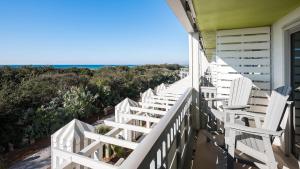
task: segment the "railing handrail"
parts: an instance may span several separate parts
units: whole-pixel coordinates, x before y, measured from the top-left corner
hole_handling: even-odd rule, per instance
[[[146,157],[148,153],[149,153],[156,142],[167,127],[175,114],[176,116],[176,112],[180,110],[180,108],[182,105],[186,100],[188,96],[191,96],[192,88],[188,88],[184,93],[177,101],[171,109],[167,111],[166,115],[162,118],[159,122],[143,140],[136,148],[127,158],[122,164],[119,168],[126,169],[131,169],[138,168],[143,161]]]

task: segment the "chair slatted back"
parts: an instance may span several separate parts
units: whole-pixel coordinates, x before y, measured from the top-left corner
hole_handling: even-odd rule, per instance
[[[287,86],[282,86],[273,90],[270,99],[270,101],[267,108],[264,123],[262,127],[269,130],[276,131],[277,131],[279,125],[283,116],[289,96],[291,91],[291,87]]]
[[[249,78],[245,77],[241,77],[241,78],[234,79],[231,83],[229,99],[228,104],[228,106],[241,105],[247,105],[251,92],[253,84],[252,82]]]

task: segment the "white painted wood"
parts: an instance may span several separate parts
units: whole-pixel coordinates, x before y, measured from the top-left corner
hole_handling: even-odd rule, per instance
[[[143,133],[148,133],[152,130],[151,129],[139,126],[128,124],[114,122],[112,121],[104,120],[104,123],[105,125],[117,128],[127,129],[133,131],[135,131]]]
[[[254,44],[250,43],[234,44],[219,44],[218,48],[216,48],[220,51],[224,51],[222,50],[226,51],[231,50],[237,51],[244,50],[269,50],[270,46],[270,43],[268,42],[262,42]]]
[[[141,112],[154,114],[161,115],[165,115],[166,113],[166,111],[156,110],[144,108],[136,107],[130,107],[130,110],[133,111]]]
[[[237,66],[254,65],[264,65],[269,66],[270,64],[270,59],[268,58],[250,57],[252,58],[218,58],[218,60],[217,60],[220,66],[221,65],[230,65]]]
[[[94,131],[94,127],[90,125],[75,119],[74,119],[63,127],[54,133],[51,137],[51,148],[57,148],[74,153],[78,153],[82,148],[88,145],[88,141],[84,139],[83,132],[87,130],[90,131]],[[52,152],[52,156],[57,158],[52,158],[52,167],[55,168],[63,164],[65,160],[62,159],[64,158],[59,158],[56,154]],[[78,167],[78,165],[75,166]]]
[[[53,150],[52,150],[54,154],[58,154],[58,156],[62,157],[80,165],[88,167],[94,169],[102,168],[109,169],[115,169],[118,168],[110,164],[103,162],[94,160],[88,157],[84,156],[74,153],[69,152],[64,150],[56,149],[58,148],[53,148]]]
[[[267,98],[258,98],[252,97],[251,99],[250,97],[249,103],[253,105],[261,105],[265,106],[268,105],[269,101]]]
[[[273,90],[268,107],[266,111],[266,118],[262,128],[265,128],[271,130],[276,131],[280,123],[280,121],[282,117],[287,100],[289,96],[289,94],[291,90],[289,87],[282,87],[280,88],[275,89],[277,90]]]
[[[157,104],[149,103],[139,102],[139,105],[143,107],[151,107],[155,108],[170,109],[171,107],[172,106],[161,104]]]
[[[233,80],[230,88],[230,92],[229,97],[228,106],[243,105],[247,105],[250,95],[252,88],[253,85],[251,80],[247,78],[243,77],[241,78],[240,78]]]
[[[125,117],[129,119],[131,119],[144,121],[148,122],[147,121],[155,123],[157,123],[161,120],[158,118],[150,117],[143,115],[127,114],[120,114],[120,115]]]
[[[181,98],[179,97],[183,94],[171,93],[164,93],[166,92],[158,94],[156,95],[161,96],[170,97],[174,97]]]
[[[130,141],[125,140],[121,140],[116,138],[104,135],[94,133],[90,132],[84,132],[84,136],[87,138],[94,140],[99,141],[110,144],[116,145],[127,148],[131,149],[135,149],[136,148],[138,144]]]
[[[248,111],[252,112],[265,113],[267,108],[266,106],[251,105]]]
[[[200,38],[198,33],[190,33],[189,36],[189,70],[190,70],[189,74],[190,74],[192,79],[191,81],[192,83],[190,84],[193,89],[192,100],[192,114],[194,121],[195,122],[191,125],[196,129],[200,129],[200,117],[199,113],[200,107],[199,109],[200,101],[199,103],[200,98],[200,94],[199,90],[200,84],[200,78],[204,73],[205,72],[201,72],[201,62],[200,58],[204,58],[205,56],[203,50],[200,45],[200,41],[199,40]]]
[[[256,28],[251,28],[237,29],[225,30],[217,31],[217,37],[222,36],[228,36],[245,35],[249,35],[253,34],[251,35],[262,34],[269,34],[270,32],[270,27],[254,27]]]
[[[128,98],[125,98],[125,99],[115,106],[115,121],[118,122],[127,122],[127,120],[121,117],[120,118],[120,114],[130,114],[131,112],[130,113],[130,108],[128,107],[133,106],[138,106],[138,103]],[[124,138],[125,136],[126,131],[124,134]]]
[[[171,165],[175,164],[177,160],[174,158],[174,154],[176,158],[177,151],[180,147],[180,145],[176,143],[179,138],[179,127],[183,120],[185,120],[184,118],[180,118],[181,116],[188,117],[185,115],[189,114],[191,99],[192,90],[190,87],[184,94],[177,102],[168,112],[161,120],[158,124],[156,124],[152,130],[143,140],[133,152],[127,158],[120,166],[122,169],[145,168],[156,168],[161,165],[161,167],[166,168],[171,168]],[[192,142],[192,135],[188,135],[188,140]],[[186,128],[190,128],[192,126],[186,126]],[[173,160],[175,162],[172,164],[171,164]]]
[[[218,97],[229,96],[230,85],[232,80],[238,77],[242,76],[247,77],[252,80],[255,86],[262,90],[270,91],[271,87],[270,56],[270,27],[259,27],[257,28],[236,29],[230,30],[223,30],[217,31],[216,42],[217,40],[216,49],[216,54],[217,74],[217,80],[216,84]],[[257,97],[253,95],[251,96]]]
[[[253,89],[252,92],[251,96],[252,94],[252,98],[253,96],[257,97],[261,97],[268,98],[270,95],[270,91],[266,91],[255,89]]]
[[[240,77],[246,77],[250,79],[255,82],[259,81],[263,81],[268,82],[269,80],[269,75],[259,74],[240,74],[242,73],[238,74],[230,74],[222,72],[220,72],[219,75],[223,77],[225,79],[230,81]],[[221,83],[224,81],[222,80],[217,81]]]
[[[230,93],[230,84],[229,86],[227,82],[224,86],[219,86],[218,90],[216,91],[218,91],[218,95],[223,94],[228,97],[226,98],[228,98]],[[224,98],[220,96],[221,97],[218,96],[218,98]]]
[[[261,51],[227,51],[217,52],[217,57],[222,58],[248,58],[255,57],[259,58],[257,57],[264,58],[269,58],[270,52],[271,51],[263,50]]]
[[[226,132],[232,133],[234,131],[240,133],[236,136],[230,135],[226,140],[230,150],[231,150],[235,147],[236,149],[265,163],[266,167],[270,169],[277,168],[277,163],[276,163],[272,147],[271,137],[281,135],[282,131],[277,131],[282,119],[287,121],[287,118],[282,118],[287,104],[287,100],[291,91],[290,87],[283,86],[276,89],[272,91],[270,101],[264,117],[264,122],[262,126],[260,124],[260,117],[255,117],[255,114],[253,114],[258,128],[253,128],[236,124],[234,124],[234,119],[236,114],[241,114],[238,112],[230,112],[230,124],[225,122]]]
[[[142,143],[142,140],[146,138],[144,134],[136,143],[126,138],[131,138],[136,136],[134,132],[146,133],[147,137],[156,126],[160,125],[164,125],[167,123],[159,123],[162,119],[147,116],[150,114],[161,115],[163,119],[172,119],[171,125],[172,129],[171,137],[173,141],[175,141],[178,130],[184,126],[180,126],[184,116],[189,113],[191,101],[192,90],[187,88],[185,81],[189,81],[186,79],[182,79],[185,83],[177,83],[176,89],[180,90],[179,94],[168,93],[173,91],[171,90],[167,92],[162,91],[160,96],[153,98],[154,103],[137,103],[127,98],[116,106],[116,112],[118,115],[117,122],[109,121],[104,121],[104,124],[114,127],[113,129],[104,135],[94,133],[94,127],[87,126],[76,120],[73,121],[71,125],[67,125],[60,130],[55,134],[51,136],[52,140],[51,145],[52,150],[57,147],[57,151],[52,151],[52,159],[59,159],[52,161],[52,168],[99,168],[109,168],[102,165],[103,161],[103,146],[107,146],[111,144],[131,149],[135,149],[139,143]],[[166,167],[166,165],[162,158],[166,158],[168,150],[163,151],[159,148],[157,155],[154,159],[157,165]],[[141,121],[149,122],[149,129],[138,125],[142,125]],[[116,163],[115,166],[119,166],[123,161],[124,159]],[[67,139],[61,140],[56,140],[57,136]],[[151,108],[137,107],[142,105],[145,106],[150,106]],[[111,156],[106,152],[105,157],[109,158]],[[74,148],[75,153],[70,147],[71,144]],[[126,137],[121,138],[118,136],[123,136],[124,132]],[[172,120],[174,115],[176,115],[176,119]],[[163,101],[163,103],[157,103],[157,101]],[[168,101],[158,100],[160,99],[165,99]],[[186,90],[185,92],[181,92],[181,90]],[[168,129],[171,127],[167,124]],[[83,163],[84,159],[87,164]],[[165,144],[167,140],[163,140]],[[53,165],[53,161],[57,165]],[[174,106],[170,106],[171,103]],[[175,110],[169,110],[173,108]],[[164,127],[162,130],[166,130]],[[69,153],[66,151],[72,151]],[[166,111],[160,110],[165,109]],[[188,151],[184,149],[183,151]],[[100,163],[95,163],[100,161]]]
[[[100,147],[101,143],[100,141],[95,141],[93,142],[87,146],[82,149],[78,154],[86,156],[89,156],[94,152]]]
[[[120,158],[114,165],[115,166],[120,166],[125,159],[124,158]]]
[[[219,82],[224,84],[220,85],[219,86],[218,94],[225,94],[229,95],[230,91],[228,91],[230,88],[230,84],[227,82],[223,81]],[[267,84],[263,82],[259,82],[259,84],[257,81],[256,85],[253,86],[261,90],[269,90],[268,84]],[[252,95],[252,97],[255,97],[255,95]]]
[[[225,36],[221,38],[218,38],[217,42],[218,44],[221,43],[228,43],[245,42],[259,42],[270,41],[270,36],[267,34],[253,34],[255,35],[245,37],[241,35],[239,36]]]
[[[232,65],[227,65],[229,66],[220,66],[218,67],[218,71],[221,72],[226,73],[224,72],[230,73],[228,72],[236,73],[234,72],[241,73],[239,72],[244,73],[270,73],[270,68],[268,67],[244,67]],[[237,62],[238,64],[238,60],[236,60]]]
[[[79,152],[77,153],[80,155],[88,157],[89,156],[93,153],[101,146],[101,142],[99,141],[94,141]],[[67,160],[67,161],[55,169],[72,169],[74,167],[74,163],[70,160]],[[64,157],[63,155],[62,157]]]
[[[71,160],[66,160],[64,163],[57,167],[55,168],[58,169],[73,169],[75,165],[72,161],[71,163]]]
[[[245,77],[240,77],[230,82],[231,84],[229,90],[229,95],[227,105],[223,105],[223,107],[239,107],[234,110],[246,109],[245,108],[248,103],[253,85],[252,81],[249,79]],[[210,112],[213,116],[214,118],[211,118],[211,114],[207,116],[207,127],[210,132],[207,133],[207,137],[210,138],[214,138],[211,134],[211,132],[215,132],[215,130],[213,130],[213,128],[222,130],[224,128],[220,127],[219,122],[223,122],[226,124],[227,117],[226,116],[226,112],[231,110],[224,109],[226,110],[222,111],[221,111],[213,107],[214,103],[209,103],[209,109],[205,111]],[[228,135],[231,137],[235,137],[235,132],[231,131]],[[234,155],[234,149],[231,147],[229,151],[230,155]],[[216,127],[214,127],[215,125],[210,123],[215,122],[217,123]],[[214,120],[216,117],[217,121]],[[234,144],[232,143],[226,143],[229,144]],[[216,99],[219,97],[215,98]]]
[[[171,100],[175,101],[178,100],[178,97],[166,96],[161,96],[157,95],[159,96],[152,96],[152,98],[157,99],[167,100]]]
[[[247,144],[247,139],[246,141],[247,138],[246,137],[242,138],[237,138],[242,141],[238,141],[236,144],[236,149],[246,151],[244,152],[249,152],[247,153],[252,155],[250,156],[254,156],[253,157],[262,161],[265,161],[266,158],[264,153],[261,152],[265,149],[264,148],[263,143],[261,139],[255,139],[255,142],[256,146],[259,146],[258,151],[254,151],[256,150],[252,147],[246,146],[251,144]],[[238,135],[238,137],[242,137],[244,135]],[[241,139],[246,139],[244,140]]]
[[[176,16],[187,32],[192,33],[190,32],[195,32],[194,27],[194,23],[190,20],[188,15],[187,14],[185,6],[187,4],[183,4],[182,1],[167,0],[168,4],[169,5]]]
[[[156,94],[160,94],[161,93],[167,89],[167,85],[166,85],[163,83],[161,84],[156,87],[155,88],[155,92]]]
[[[153,91],[150,87],[149,89],[145,91],[145,92],[141,94],[141,100],[144,104],[145,103],[149,101],[147,100],[155,95],[154,93],[154,89]]]
[[[174,105],[176,101],[163,100],[155,99],[149,99],[147,100],[151,103],[163,103],[167,104]]]

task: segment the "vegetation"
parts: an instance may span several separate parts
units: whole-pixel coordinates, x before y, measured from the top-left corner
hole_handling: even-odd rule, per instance
[[[103,110],[108,107],[113,107],[123,99],[129,97],[136,100],[139,96],[139,93],[151,87],[152,88],[161,83],[171,83],[178,79],[177,72],[179,65],[144,65],[146,66],[126,67],[128,66],[108,67],[97,70],[81,69],[74,68],[70,69],[56,69],[52,67],[39,67],[41,68],[27,67],[18,68],[4,67],[0,67],[0,138],[0,153],[6,152],[14,148],[19,148],[32,143],[37,139],[48,136],[74,118],[85,120],[92,116],[103,116]]]
[[[97,127],[96,125],[95,131],[96,129],[96,133],[104,135],[104,134],[108,133],[111,129],[111,127],[103,125],[98,125]]]
[[[117,158],[125,158],[126,156],[126,151],[124,147],[116,146],[117,145],[113,145],[111,146],[114,154]]]
[[[110,151],[114,156],[118,158],[122,158],[126,157],[126,152],[125,148],[119,146],[113,145],[108,145],[108,144],[106,145],[110,147],[109,148],[105,146],[104,149],[109,149],[106,151]],[[101,125],[96,126],[96,133],[100,134],[104,134],[103,135],[109,132],[112,128],[108,126],[103,125],[99,124]]]

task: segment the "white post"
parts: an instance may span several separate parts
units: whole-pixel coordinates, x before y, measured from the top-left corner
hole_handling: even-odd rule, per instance
[[[100,143],[100,145],[98,149],[94,152],[94,159],[98,161],[103,161],[103,148],[104,144],[102,143]]]
[[[199,110],[200,102],[199,90],[200,84],[200,57],[204,54],[201,48],[199,41],[199,34],[197,33],[190,33],[189,36],[189,74],[191,77],[191,87],[193,88],[192,97],[192,112],[193,123],[192,125],[194,129],[200,129],[200,108]]]
[[[146,121],[146,128],[150,128],[150,121]],[[149,113],[146,113],[146,117],[149,117],[148,114]]]

